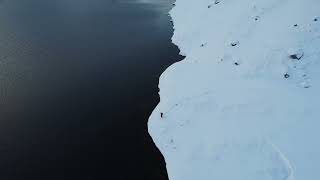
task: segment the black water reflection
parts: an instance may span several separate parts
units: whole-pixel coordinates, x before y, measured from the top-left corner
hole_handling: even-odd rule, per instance
[[[166,13],[168,5],[143,4],[121,1],[85,0],[34,0],[24,1],[13,0],[9,1],[0,1],[0,147],[0,179],[9,180],[32,179],[63,179],[162,180],[167,179],[164,162],[161,155],[155,147],[147,133],[147,119],[158,101],[157,86],[159,76],[170,64],[182,58],[178,55],[178,49],[171,44],[172,28]]]

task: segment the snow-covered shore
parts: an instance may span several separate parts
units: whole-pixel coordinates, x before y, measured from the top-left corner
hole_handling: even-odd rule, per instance
[[[161,75],[159,84],[161,100],[149,119],[149,132],[157,146],[164,155],[170,180],[207,180],[211,179],[228,180],[291,180],[320,179],[320,142],[318,138],[320,134],[320,95],[320,22],[320,0],[200,0],[177,0],[170,14],[174,23],[174,35],[172,39],[186,57],[183,61],[174,64]]]

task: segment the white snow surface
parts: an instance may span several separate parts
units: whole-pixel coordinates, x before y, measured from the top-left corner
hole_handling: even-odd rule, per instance
[[[177,0],[170,14],[174,23],[174,34],[172,40],[186,57],[183,61],[173,64],[161,75],[159,85],[160,102],[150,117],[148,125],[150,133],[155,143],[165,157],[170,180],[320,180],[320,172],[320,66],[320,0]]]

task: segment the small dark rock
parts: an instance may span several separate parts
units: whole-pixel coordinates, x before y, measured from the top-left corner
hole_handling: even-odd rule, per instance
[[[302,49],[292,49],[288,51],[288,55],[290,56],[287,56],[291,59],[298,60],[302,59],[304,55],[304,53]]]
[[[287,73],[285,73],[284,76],[284,78],[289,78],[291,76]]]
[[[314,20],[315,22],[318,21],[318,18],[315,18]]]
[[[299,60],[303,57],[304,54],[298,54],[300,55],[296,54],[295,54],[288,56],[292,59]]]
[[[295,24],[294,27],[297,27],[298,25],[299,24]]]
[[[235,62],[234,65],[238,66],[241,65],[237,62]]]
[[[231,43],[232,48],[233,47],[238,45],[239,43],[239,41]]]
[[[220,0],[215,0],[214,4],[219,4],[220,2]]]

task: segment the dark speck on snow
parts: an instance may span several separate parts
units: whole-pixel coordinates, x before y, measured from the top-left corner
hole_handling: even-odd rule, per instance
[[[238,45],[239,43],[239,41],[231,43],[232,48],[233,47]]]
[[[289,78],[290,76],[287,72],[285,75],[284,73],[284,78]]]

